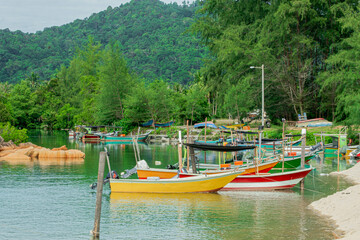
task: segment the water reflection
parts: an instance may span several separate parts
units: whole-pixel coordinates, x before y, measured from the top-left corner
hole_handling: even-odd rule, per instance
[[[216,194],[145,194],[111,193],[106,185],[103,197],[101,228],[101,239],[108,239],[267,239],[334,239],[332,232],[334,228],[327,220],[306,207],[313,201],[348,187],[351,184],[339,176],[333,176],[328,173],[337,170],[337,158],[326,158],[324,159],[311,160],[310,164],[317,168],[305,178],[305,189],[303,194],[298,186],[288,191],[254,192],[220,192]],[[5,239],[80,239],[89,238],[89,232],[92,228],[96,195],[89,189],[89,185],[97,180],[99,152],[104,150],[104,145],[108,148],[112,168],[119,172],[135,166],[134,151],[131,144],[119,144],[85,143],[69,140],[66,133],[51,133],[47,135],[42,132],[38,135],[32,134],[30,140],[35,144],[50,148],[66,145],[69,149],[73,148],[82,150],[87,155],[83,161],[49,161],[42,164],[38,161],[0,162],[0,201],[3,205],[0,209],[0,225]],[[153,145],[139,144],[141,159],[145,159],[151,167],[162,168],[177,162],[177,147],[169,145]],[[340,159],[340,169],[348,168],[353,163]],[[155,165],[155,161],[161,161],[161,166]],[[209,162],[213,155],[208,152]]]

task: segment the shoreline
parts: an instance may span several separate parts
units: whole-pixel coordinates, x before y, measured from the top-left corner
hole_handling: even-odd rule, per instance
[[[340,230],[344,233],[338,237],[344,239],[350,240],[354,239],[360,239],[360,171],[360,162],[351,168],[340,172],[332,172],[331,175],[337,175],[342,176],[351,181],[355,184],[355,185],[326,197],[311,203],[308,207],[317,211],[321,214],[330,217],[334,221],[337,226],[336,230]]]

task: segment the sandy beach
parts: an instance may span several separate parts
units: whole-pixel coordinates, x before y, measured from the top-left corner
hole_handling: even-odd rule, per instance
[[[330,175],[339,175],[343,176],[351,181],[353,181],[355,185],[344,190],[336,193],[327,197],[314,202],[308,206],[318,211],[322,214],[328,216],[335,221],[338,226],[338,230],[345,232],[341,237],[341,239],[354,240],[360,239],[360,163],[358,163],[351,168],[341,172],[334,172]]]

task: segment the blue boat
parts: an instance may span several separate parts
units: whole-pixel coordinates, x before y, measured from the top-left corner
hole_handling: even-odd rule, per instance
[[[208,128],[212,128],[216,129],[218,128],[213,122],[209,121],[207,122],[206,123],[204,122],[195,124],[194,127],[195,128],[205,128],[205,124],[206,124],[207,129]]]
[[[155,123],[155,127],[168,127],[172,126],[175,122],[176,121],[168,121],[170,122],[162,123]]]
[[[153,124],[153,120],[150,120],[144,123],[139,124],[143,127],[151,127]]]
[[[154,125],[156,126],[154,127],[168,127],[172,126],[175,122],[176,121],[171,121],[164,123],[158,123],[152,124],[155,122],[152,120],[150,120],[144,123],[140,124],[143,127],[150,127]]]

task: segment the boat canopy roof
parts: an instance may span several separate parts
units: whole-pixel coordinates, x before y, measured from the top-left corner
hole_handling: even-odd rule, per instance
[[[214,151],[229,152],[240,151],[244,150],[253,149],[256,147],[254,146],[224,146],[212,144],[198,143],[184,143],[185,146],[187,146],[198,149],[206,151]]]

